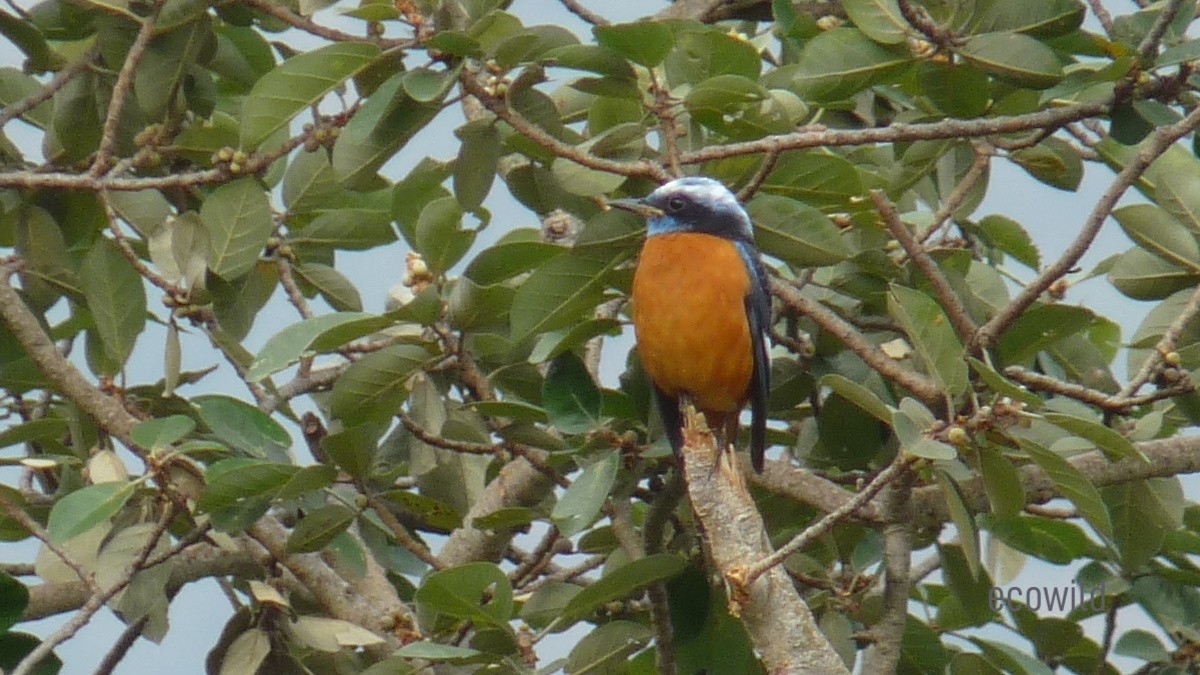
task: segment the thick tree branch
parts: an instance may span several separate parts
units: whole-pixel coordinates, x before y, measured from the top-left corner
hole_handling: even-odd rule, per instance
[[[709,555],[730,589],[731,611],[743,621],[768,673],[825,675],[849,674],[841,659],[825,637],[785,571],[779,566],[773,566],[752,583],[746,575],[748,561],[761,560],[772,553],[762,519],[746,488],[731,452],[719,452],[714,438],[692,409],[685,417],[683,460],[686,481],[694,513],[699,521]]]
[[[884,545],[884,589],[883,593],[884,615],[870,630],[872,645],[865,656],[864,673],[893,673],[899,662],[904,631],[907,622],[913,540],[912,521],[912,487],[915,479],[911,472],[906,471],[887,488],[882,496],[883,510],[891,520],[883,527]]]
[[[130,447],[137,450],[130,436],[130,430],[139,422],[117,400],[101,392],[72,364],[67,361],[13,287],[8,282],[8,277],[18,269],[19,263],[10,259],[0,265],[0,318],[27,354],[53,387],[75,403],[87,414],[93,417],[107,432],[123,441]]]
[[[1173,438],[1136,443],[1136,448],[1150,460],[1144,463],[1139,459],[1128,459],[1112,462],[1100,450],[1087,452],[1070,458],[1070,462],[1095,486],[1102,487],[1127,483],[1148,478],[1169,477],[1200,472],[1200,436],[1181,436]],[[951,519],[941,486],[932,485],[914,489],[913,503],[916,519],[914,525],[918,529],[934,527]],[[1025,465],[1019,469],[1028,504],[1042,504],[1060,497],[1052,480],[1043,470],[1033,465]],[[959,483],[966,504],[975,512],[988,512],[989,505],[981,478],[977,477]]]

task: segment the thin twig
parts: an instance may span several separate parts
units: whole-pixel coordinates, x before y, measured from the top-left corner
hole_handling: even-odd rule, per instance
[[[606,19],[587,8],[583,4],[577,0],[560,0],[561,4],[570,12],[589,24],[600,26],[609,25],[610,22]]]
[[[1108,671],[1107,657],[1113,646],[1116,631],[1117,615],[1120,606],[1119,602],[1113,600],[1107,610],[1105,617],[1105,623],[1100,655],[1095,671],[1096,675],[1105,675]]]
[[[370,506],[389,529],[397,542],[416,557],[437,570],[445,568],[445,564],[432,553],[429,548],[412,536],[408,531],[391,512],[387,506],[375,495],[370,492],[364,485],[359,485],[359,492],[367,497]]]
[[[1035,391],[1043,391],[1071,398],[1094,406],[1108,412],[1123,413],[1140,406],[1194,391],[1195,387],[1190,379],[1146,394],[1134,396],[1132,391],[1113,395],[1075,383],[1067,382],[1017,366],[1009,366],[1002,371],[1005,376]],[[1152,357],[1147,362],[1159,360]]]
[[[1087,0],[1088,4],[1107,35],[1111,37],[1114,31],[1114,24],[1112,16],[1104,5],[1103,0]]]
[[[1150,29],[1139,44],[1137,49],[1140,61],[1144,64],[1151,63],[1157,51],[1166,32],[1186,0],[1169,0],[1161,11]]]
[[[1156,130],[1148,143],[1120,172],[1098,201],[1075,239],[1058,259],[1034,279],[1006,306],[998,312],[976,332],[974,341],[976,347],[987,348],[1056,281],[1070,271],[1089,248],[1113,209],[1124,194],[1142,175],[1151,164],[1178,140],[1200,126],[1200,106],[1178,122]]]
[[[745,202],[755,195],[773,171],[777,163],[780,153],[775,151],[764,154],[761,163],[749,182],[739,190],[737,196],[739,201]]]
[[[951,218],[956,210],[961,206],[971,191],[985,174],[991,162],[991,156],[989,152],[977,146],[975,152],[975,158],[967,172],[945,199],[942,206],[934,215],[933,222],[928,229],[916,239],[923,244]]]
[[[97,594],[102,591],[97,585],[94,575],[73,558],[67,551],[52,540],[47,530],[43,527],[16,504],[10,501],[4,492],[0,491],[0,509],[6,513],[8,517],[19,524],[58,557],[69,568],[74,572],[93,594]]]
[[[141,259],[128,242],[119,224],[120,217],[112,203],[109,192],[102,189],[98,194],[106,214],[110,231],[116,244],[129,263],[141,276],[173,298],[179,300],[187,297],[187,292],[177,284],[171,282],[153,270]]]
[[[900,219],[895,207],[881,189],[870,190],[870,197],[889,231],[929,282],[939,302],[961,340],[967,345],[977,329],[977,326],[939,268],[922,245],[917,242],[912,233]]]
[[[651,89],[654,99],[652,106],[652,111],[658,120],[659,134],[663,142],[662,153],[665,163],[673,177],[683,176],[679,161],[679,147],[678,143],[679,131],[675,114],[672,109],[675,104],[671,99],[669,90],[662,84],[656,70],[650,69],[649,73]]]
[[[422,442],[435,447],[465,454],[482,455],[495,455],[502,447],[484,443],[478,443],[448,439],[431,432],[420,425],[403,411],[398,411],[397,416],[405,428],[416,438]]]
[[[310,34],[332,42],[371,42],[386,50],[411,47],[415,44],[415,40],[407,39],[401,40],[384,38],[371,35],[356,35],[335,29],[323,24],[315,22],[310,18],[297,14],[289,9],[284,5],[266,0],[244,0],[244,4],[273,17],[293,27]]]
[[[121,117],[132,92],[135,74],[155,33],[155,27],[166,0],[154,0],[149,13],[144,19],[136,37],[125,57],[112,91],[112,95],[102,129],[101,140],[89,172],[94,177],[102,175],[109,167],[116,148]]]
[[[470,69],[464,69],[460,81],[465,92],[479,100],[485,107],[523,136],[557,156],[589,168],[625,176],[649,178],[663,184],[673,177],[657,163],[646,161],[625,162],[612,160],[594,155],[574,145],[566,143],[554,137],[509,107],[504,98],[487,89],[478,81],[478,74]]]
[[[798,551],[873,499],[877,493],[907,470],[910,460],[901,454],[858,493],[839,508],[826,514],[768,557],[750,566],[747,572],[747,586],[768,570],[779,564],[794,552]]]
[[[22,99],[0,110],[0,128],[4,127],[8,122],[29,112],[49,100],[68,83],[91,67],[99,53],[99,47],[94,45],[85,52],[79,59],[60,71],[48,82],[36,91]]]
[[[1200,287],[1197,287],[1177,316],[1164,332],[1160,339],[1132,379],[1118,392],[1118,397],[1127,397],[1138,391],[1151,377],[1168,353],[1175,351],[1176,345],[1185,328],[1200,312]]]
[[[29,675],[37,665],[59,645],[74,636],[114,596],[129,585],[135,575],[142,570],[147,559],[176,515],[176,510],[173,504],[166,508],[147,541],[133,558],[125,572],[109,587],[91,595],[80,610],[57,631],[43,640],[21,660],[13,670],[11,675]]]

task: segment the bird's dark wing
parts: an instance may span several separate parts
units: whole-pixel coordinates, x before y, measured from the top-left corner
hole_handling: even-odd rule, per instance
[[[765,438],[770,380],[770,367],[768,345],[771,316],[771,306],[766,273],[757,249],[745,242],[738,242],[738,247],[751,279],[751,289],[744,299],[753,352],[753,368],[750,395],[751,415],[751,457],[753,469],[760,473],[763,469],[766,443]]]
[[[662,423],[670,445],[676,458],[681,456],[683,444],[682,427],[682,420],[680,410],[680,403],[677,397],[667,396],[658,386],[653,387],[655,393]]]

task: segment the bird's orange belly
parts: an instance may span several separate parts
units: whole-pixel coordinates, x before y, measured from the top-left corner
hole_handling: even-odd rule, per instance
[[[668,396],[690,395],[699,409],[730,414],[739,411],[747,401],[753,366],[751,340],[744,299],[750,290],[750,278],[736,245],[727,239],[698,233],[673,233],[651,236],[645,244],[633,282],[633,314],[639,356],[650,379]]]

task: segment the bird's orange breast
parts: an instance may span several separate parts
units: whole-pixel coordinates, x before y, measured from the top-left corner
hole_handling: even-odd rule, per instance
[[[639,355],[646,371],[654,383],[670,397],[689,393],[700,410],[735,414],[746,402],[753,369],[752,345],[744,301],[752,283],[736,245],[731,240],[699,233],[670,233],[649,237],[644,245],[633,283],[633,315]]]

